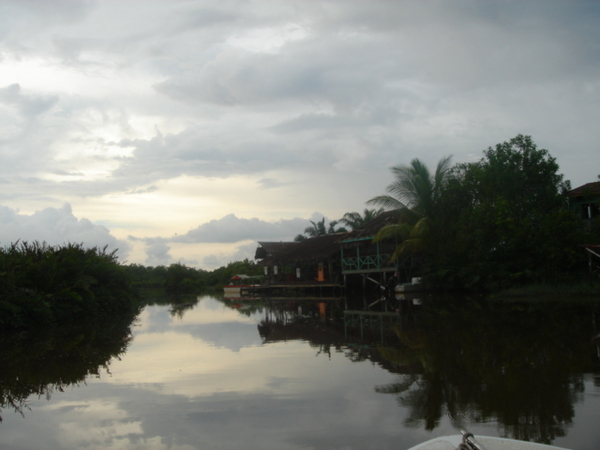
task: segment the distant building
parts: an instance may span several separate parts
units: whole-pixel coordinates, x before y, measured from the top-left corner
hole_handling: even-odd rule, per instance
[[[581,245],[587,253],[588,257],[588,265],[590,273],[596,273],[600,272],[600,265],[597,264],[600,258],[600,182],[592,182],[581,186],[568,192],[569,202],[571,208],[580,218],[585,229],[588,233],[589,242]]]
[[[568,192],[569,202],[571,207],[579,216],[583,221],[590,221],[596,217],[597,217],[600,211],[600,182],[594,182],[590,183],[587,183]]]
[[[381,228],[387,225],[398,223],[401,215],[398,211],[386,211],[355,230],[313,237],[297,242],[258,242],[259,246],[256,251],[255,257],[257,264],[263,266],[267,282],[273,285],[288,283],[299,285],[299,283],[348,288],[355,292],[380,291],[381,286],[386,286],[391,278],[399,281],[410,280],[419,268],[412,256],[404,258],[400,261],[392,261],[391,257],[398,244],[394,239],[375,242],[374,237]]]

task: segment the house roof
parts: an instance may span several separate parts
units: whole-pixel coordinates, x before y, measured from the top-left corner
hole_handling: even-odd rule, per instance
[[[262,242],[258,241],[259,247],[257,247],[255,254],[255,259],[263,259],[269,257],[275,256],[285,251],[291,247],[297,245],[297,242],[285,242],[281,241],[277,242]]]
[[[592,182],[583,185],[572,190],[568,192],[568,197],[574,197],[590,195],[600,194],[600,182]]]
[[[383,226],[398,222],[401,214],[397,211],[386,211],[367,223],[363,227],[347,232],[328,234],[310,238],[297,242],[258,242],[259,246],[255,253],[255,259],[260,260],[259,264],[264,265],[292,263],[299,261],[321,261],[340,257],[341,244],[354,245],[350,242],[372,239]]]
[[[268,255],[259,259],[263,260],[259,263],[263,265],[277,263],[292,263],[300,260],[304,261],[328,259],[332,257],[339,257],[340,253],[340,249],[339,242],[348,236],[349,233],[345,232],[319,236],[296,242],[278,248],[275,246],[271,247],[277,250],[273,253],[264,252]],[[270,248],[270,243],[259,242],[260,247],[256,250],[256,255],[263,254],[263,252],[259,251],[261,247],[265,249],[264,245],[267,244],[266,249]]]

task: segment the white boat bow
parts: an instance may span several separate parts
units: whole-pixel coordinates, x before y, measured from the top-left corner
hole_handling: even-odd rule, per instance
[[[463,432],[463,435],[455,435],[439,437],[435,438],[412,447],[407,450],[570,450],[560,447],[511,439],[485,436],[480,436],[474,437],[472,434]]]

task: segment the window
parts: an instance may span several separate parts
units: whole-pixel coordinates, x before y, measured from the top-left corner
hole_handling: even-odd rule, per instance
[[[599,212],[599,208],[597,204],[593,203],[587,203],[581,205],[581,217],[584,219],[591,219],[597,216]]]

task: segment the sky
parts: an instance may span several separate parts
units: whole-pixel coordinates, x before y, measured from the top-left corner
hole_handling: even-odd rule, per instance
[[[600,3],[596,0],[271,0],[143,0],[0,0],[0,247],[19,241],[37,241],[55,245],[71,242],[115,250],[121,262],[153,266],[181,263],[208,271],[244,258],[253,259],[258,241],[290,241],[314,220],[338,220],[347,212],[362,212],[370,198],[383,194],[393,179],[389,168],[419,158],[432,169],[443,156],[452,155],[453,164],[480,160],[483,150],[521,134],[531,135],[537,146],[550,152],[573,187],[597,180],[600,170]]]

